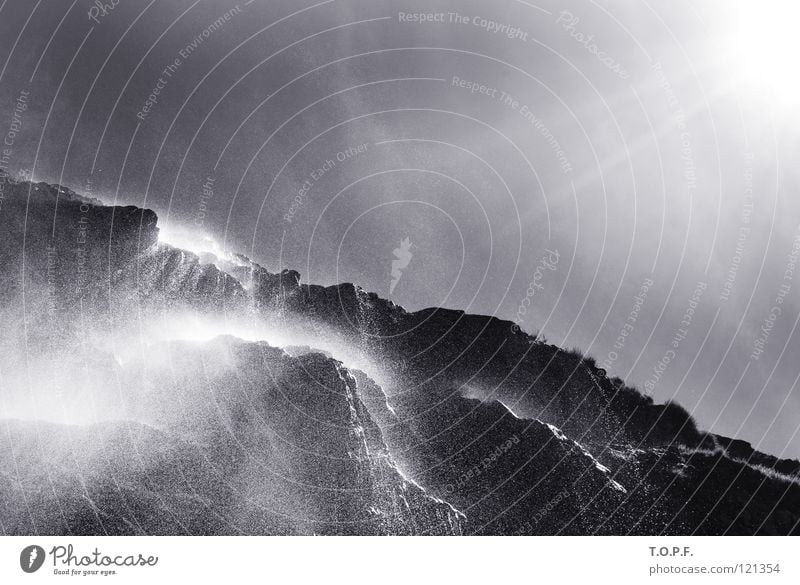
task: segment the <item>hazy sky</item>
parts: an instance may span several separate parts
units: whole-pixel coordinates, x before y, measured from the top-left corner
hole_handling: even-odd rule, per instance
[[[2,167],[112,200],[155,208],[168,228],[191,227],[251,256],[269,268],[296,267],[308,282],[354,281],[411,309],[440,305],[508,318],[562,346],[580,348],[658,400],[676,399],[694,413],[703,428],[743,438],[774,454],[800,456],[798,374],[800,283],[791,281],[800,221],[798,152],[800,92],[786,45],[799,16],[768,2],[751,2],[741,15],[730,2],[374,1],[167,1],[121,0],[113,9],[101,10],[91,1],[7,0],[0,10],[0,97],[5,132],[17,128]],[[390,296],[393,251],[408,237],[412,256]]]

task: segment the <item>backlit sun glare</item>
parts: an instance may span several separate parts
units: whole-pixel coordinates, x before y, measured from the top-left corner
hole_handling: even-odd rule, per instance
[[[778,101],[794,103],[800,101],[800,79],[797,73],[797,34],[800,29],[800,0],[735,0],[729,4],[734,20],[731,43],[732,66],[738,73],[739,80],[750,91],[761,92]]]

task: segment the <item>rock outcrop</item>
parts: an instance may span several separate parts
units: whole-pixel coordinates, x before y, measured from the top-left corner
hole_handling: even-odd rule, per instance
[[[160,242],[156,213],[132,207],[108,207],[61,187],[8,181],[1,217],[0,278],[2,401],[0,528],[10,534],[662,534],[788,534],[800,531],[800,462],[771,457],[740,441],[703,432],[680,405],[656,403],[618,379],[608,379],[591,359],[548,344],[499,319],[436,308],[411,313],[350,283],[327,287],[303,283],[295,270],[274,274],[241,255],[200,255]]]

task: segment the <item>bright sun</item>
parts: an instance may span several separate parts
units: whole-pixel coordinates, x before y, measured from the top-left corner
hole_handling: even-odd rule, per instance
[[[751,89],[770,93],[772,97],[780,101],[800,102],[800,77],[798,73],[798,63],[800,56],[797,46],[800,29],[800,0],[736,0],[729,5],[734,14],[733,49],[733,66],[739,73],[739,79]]]

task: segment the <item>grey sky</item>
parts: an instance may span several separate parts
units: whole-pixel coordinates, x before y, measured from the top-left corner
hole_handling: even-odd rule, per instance
[[[798,150],[797,92],[775,77],[776,91],[736,79],[733,9],[722,3],[455,1],[315,1],[161,2],[123,0],[111,11],[88,18],[93,2],[8,1],[0,13],[0,101],[6,126],[22,91],[31,93],[7,165],[12,173],[32,169],[36,179],[63,183],[106,199],[154,207],[168,228],[193,226],[273,269],[292,266],[312,282],[352,281],[388,297],[395,249],[409,237],[412,256],[390,298],[412,310],[438,304],[517,320],[528,331],[542,330],[551,342],[588,351],[615,373],[661,400],[675,398],[694,413],[703,427],[745,439],[774,454],[800,456],[797,323],[799,284],[784,279],[800,223],[797,166],[789,163]],[[554,251],[559,259],[542,270],[542,260]],[[418,12],[443,15],[416,23]],[[155,88],[159,93],[147,112],[142,111]],[[792,285],[779,303],[780,285]],[[638,293],[651,278],[644,302]]]

